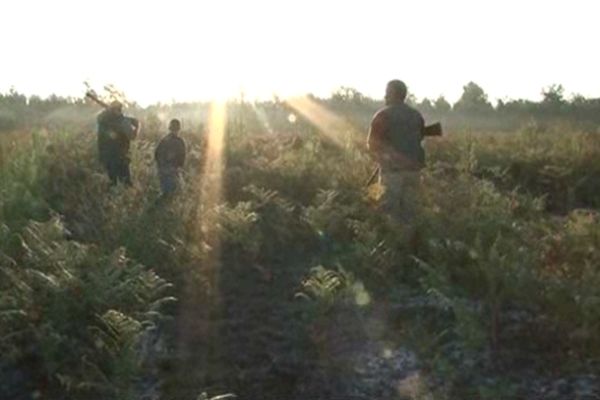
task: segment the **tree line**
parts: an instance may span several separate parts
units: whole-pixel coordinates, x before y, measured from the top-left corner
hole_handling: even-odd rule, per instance
[[[453,105],[442,96],[435,99],[424,98],[420,100],[411,94],[407,101],[421,111],[427,120],[438,120],[443,122],[447,130],[454,131],[475,130],[482,131],[513,131],[526,126],[542,127],[563,122],[580,130],[597,132],[600,126],[600,98],[587,98],[578,94],[567,98],[564,87],[558,83],[542,89],[542,99],[538,101],[520,99],[512,100],[498,100],[494,105],[482,87],[474,82],[464,84],[461,96]],[[71,127],[79,129],[93,129],[95,114],[98,110],[97,106],[86,102],[83,98],[65,97],[54,95],[44,98],[37,96],[26,96],[12,88],[7,93],[0,93],[0,132],[41,128],[49,129]],[[381,99],[373,99],[350,87],[341,87],[326,98],[308,95],[314,101],[344,117],[359,129],[366,129],[372,115],[383,103]],[[278,98],[248,103],[242,95],[230,101],[233,123],[251,125],[264,128],[265,121],[270,122],[274,131],[285,128],[288,123],[288,115],[295,112],[284,101]],[[208,114],[209,102],[158,104],[143,108],[133,102],[129,111],[148,122],[152,128],[159,129],[166,114],[175,114],[186,117],[191,125],[201,126]]]

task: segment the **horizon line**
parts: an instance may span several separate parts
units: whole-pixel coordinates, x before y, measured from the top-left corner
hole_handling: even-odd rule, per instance
[[[217,101],[222,101],[231,102],[240,100],[242,98],[248,102],[265,102],[272,101],[276,99],[281,100],[304,96],[312,96],[316,98],[325,100],[330,99],[339,91],[344,89],[353,90],[367,99],[375,102],[383,101],[383,95],[380,97],[374,97],[350,85],[340,85],[330,91],[325,95],[323,90],[314,92],[309,91],[301,93],[294,93],[286,94],[274,92],[269,95],[252,95],[241,89],[236,95],[222,96],[214,96],[190,98],[185,98],[185,96],[174,96],[168,99],[148,101],[138,101],[133,98],[127,98],[128,102],[142,107],[146,107],[192,103],[209,103]],[[563,91],[563,98],[568,101],[581,97],[587,100],[600,99],[600,95],[596,96],[586,96],[576,92],[567,92],[565,88],[562,84],[550,84],[540,89],[539,97],[535,99],[531,97],[510,97],[506,96],[498,97],[490,97],[483,87],[482,88],[490,104],[494,105],[500,102],[524,101],[537,102],[543,101],[543,91],[555,87],[561,87]],[[11,85],[6,89],[0,90],[0,96],[10,96],[12,91],[17,95],[25,96],[29,100],[36,97],[42,100],[48,100],[54,96],[60,99],[69,100],[85,100],[85,89],[80,96],[71,94],[55,92],[48,94],[41,94],[23,91],[18,90],[15,85]],[[439,99],[443,98],[452,105],[459,101],[460,96],[455,100],[451,101],[448,96],[442,93],[436,96],[418,96],[409,90],[408,96],[417,103],[422,103],[425,99],[434,102]],[[462,87],[472,82],[482,87],[474,81],[470,81]]]

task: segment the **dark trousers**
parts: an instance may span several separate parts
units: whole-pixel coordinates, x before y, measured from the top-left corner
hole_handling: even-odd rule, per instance
[[[111,182],[111,185],[115,185],[120,182],[125,184],[129,186],[131,185],[131,179],[129,165],[129,160],[115,157],[107,160],[104,164],[109,178]]]
[[[170,195],[174,193],[178,190],[179,186],[179,173],[178,169],[174,168],[162,168],[164,169],[159,169],[158,173],[160,184],[161,190],[164,195]]]

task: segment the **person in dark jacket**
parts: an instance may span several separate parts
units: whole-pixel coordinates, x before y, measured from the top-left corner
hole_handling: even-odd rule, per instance
[[[112,186],[120,182],[131,186],[131,178],[129,166],[130,162],[129,153],[130,145],[130,141],[136,138],[139,132],[141,125],[137,119],[123,115],[123,104],[117,101],[113,101],[110,105],[97,116],[98,153],[100,161],[106,170]]]
[[[376,112],[372,120],[368,136],[367,145],[370,152],[379,164],[379,181],[385,190],[382,201],[383,209],[393,215],[398,217],[404,222],[408,223],[412,220],[415,210],[416,202],[414,198],[419,179],[418,171],[425,165],[425,153],[421,144],[425,130],[424,120],[420,112],[405,103],[407,88],[403,81],[393,80],[387,84],[384,107]]]
[[[169,124],[169,132],[159,143],[155,151],[155,159],[157,167],[161,190],[164,197],[173,194],[179,187],[179,183],[181,172],[185,162],[186,152],[186,145],[184,141],[179,135],[181,128],[181,122],[177,119],[172,119]]]

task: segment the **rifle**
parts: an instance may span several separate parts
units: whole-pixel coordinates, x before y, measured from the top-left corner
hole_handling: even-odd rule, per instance
[[[423,136],[442,136],[442,127],[440,122],[438,122],[424,127],[423,132]]]
[[[423,136],[427,137],[438,136],[442,136],[443,133],[441,124],[442,123],[439,122],[423,127]],[[377,166],[374,170],[365,184],[365,187],[367,187],[374,183],[380,172],[380,166]]]
[[[89,98],[104,108],[110,108],[108,107],[110,106],[100,99],[98,97],[94,91],[90,90],[87,90],[84,96]]]
[[[365,187],[367,187],[374,183],[374,182],[378,176],[380,171],[380,167],[378,165],[374,170],[369,178],[366,182]]]

